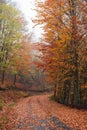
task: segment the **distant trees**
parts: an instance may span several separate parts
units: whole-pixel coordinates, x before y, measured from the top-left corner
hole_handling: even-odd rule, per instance
[[[25,28],[25,23],[22,17],[21,16],[20,12],[11,5],[9,4],[0,3],[0,13],[1,11],[0,20],[0,69],[1,81],[3,85],[6,73],[8,74],[6,75],[14,75],[14,81],[13,79],[14,86],[17,78],[18,73],[20,76],[20,73],[25,74],[23,73],[28,73],[28,71],[30,67],[30,44],[27,42],[29,42],[28,37],[25,33],[24,26]]]
[[[14,61],[13,60],[13,64],[12,68],[13,66],[12,70],[13,68],[14,78],[14,85],[16,81],[16,76],[19,75],[21,77],[27,77],[25,76],[29,75],[30,71],[31,64],[30,66],[31,62],[30,49],[30,44],[28,40],[27,42],[27,37],[26,36],[22,36],[22,40],[20,46],[20,47],[16,52],[16,57],[15,58],[17,59],[13,59]]]
[[[43,69],[44,70],[47,77],[46,79],[50,82],[52,82],[55,86],[55,92],[54,94],[56,99],[60,102],[65,104],[74,105],[80,105],[82,100],[81,93],[82,89],[81,87],[84,83],[86,86],[87,78],[87,52],[86,54],[87,48],[87,28],[86,17],[87,19],[86,12],[87,8],[86,6],[87,4],[85,0],[83,2],[80,0],[61,0],[57,1],[57,0],[54,1],[50,0],[51,1],[47,0],[43,3],[39,2],[38,7],[38,17],[37,15],[38,20],[34,21],[40,24],[43,24],[44,33],[43,37],[44,35],[43,43],[41,44],[36,45],[38,50],[41,51],[41,55],[38,56],[40,60],[37,64],[38,67]],[[87,95],[85,95],[86,101],[87,99]]]
[[[12,59],[14,56],[15,51],[18,49],[19,44],[21,36],[20,30],[21,32],[21,26],[20,19],[18,11],[10,5],[0,4],[1,13],[0,22],[0,35],[1,33],[0,37],[1,35],[0,51],[0,70],[2,73],[2,84],[4,80],[4,75],[5,71],[9,68],[12,63],[11,64],[12,60]]]

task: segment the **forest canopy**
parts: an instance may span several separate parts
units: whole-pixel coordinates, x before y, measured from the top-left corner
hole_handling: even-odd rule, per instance
[[[87,19],[87,14],[86,16],[87,10],[87,2],[84,0],[58,0],[60,1],[54,0],[55,1],[49,0],[44,1],[46,2],[39,2],[37,7],[36,9],[38,13],[37,18],[35,21],[38,24],[44,25],[43,30],[44,30],[43,39],[42,43],[36,44],[36,49],[40,51],[41,51],[41,55],[37,56],[40,59],[38,63],[36,60],[36,65],[45,72],[46,78],[47,81],[55,85],[55,90],[54,94],[56,99],[57,100],[62,103],[75,105],[79,105],[81,103],[82,97],[84,101],[85,102],[87,102],[87,74]],[[81,95],[85,95],[83,98]],[[84,94],[81,93],[84,91]]]

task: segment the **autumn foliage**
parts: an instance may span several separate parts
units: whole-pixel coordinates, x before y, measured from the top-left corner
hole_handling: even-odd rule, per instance
[[[87,25],[86,21],[87,17],[86,15],[87,11],[87,2],[84,0],[83,2],[80,0],[58,0],[60,1],[54,0],[55,1],[49,0],[51,1],[47,0],[44,2],[39,2],[37,12],[38,10],[38,15],[36,20],[35,21],[36,23],[41,24],[45,27],[43,27],[44,32],[43,37],[44,37],[42,43],[36,44],[36,49],[38,49],[41,53],[37,56],[39,59],[36,63],[37,66],[44,71],[46,76],[46,80],[50,83],[52,83],[55,87],[54,95],[56,99],[57,100],[62,103],[77,106],[83,103],[83,104],[87,103],[87,90],[86,86],[87,82],[87,35]],[[84,89],[81,87],[84,86]],[[85,93],[83,92],[86,91]]]
[[[0,3],[1,16],[0,17],[0,32],[1,36],[0,45],[0,78],[1,84],[5,84],[4,83],[9,81],[13,82],[14,86],[18,78],[18,82],[21,77],[23,78],[26,73],[26,76],[29,72],[30,66],[31,55],[30,57],[30,38],[28,34],[26,33],[25,35],[25,28],[26,23],[21,14],[16,8],[9,4],[4,3]]]

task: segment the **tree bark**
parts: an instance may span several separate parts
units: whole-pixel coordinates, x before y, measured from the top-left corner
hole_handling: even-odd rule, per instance
[[[73,57],[73,64],[75,68],[74,71],[73,75],[74,79],[73,83],[74,81],[74,103],[73,101],[74,104],[72,105],[76,105],[75,106],[79,104],[80,103],[80,99],[79,86],[79,79],[78,64],[78,48],[77,50],[78,46],[78,42],[76,38],[78,36],[76,36],[78,32],[76,18],[77,16],[76,15],[77,1],[78,0],[69,0],[69,3],[71,8],[70,12],[71,18],[72,31],[71,38],[71,45],[72,43],[71,47],[73,48],[73,55],[72,53]]]
[[[5,71],[3,69],[2,74],[2,79],[1,83],[4,84],[5,75]]]
[[[14,83],[13,83],[15,87],[16,81],[16,76],[18,75],[14,74]]]

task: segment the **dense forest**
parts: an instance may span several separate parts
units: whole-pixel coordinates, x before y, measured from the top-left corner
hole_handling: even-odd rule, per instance
[[[13,86],[15,87],[16,85],[20,86],[20,84],[23,86],[22,84],[26,84],[30,87],[35,84],[35,85],[39,86],[41,84],[40,81],[42,79],[40,75],[44,75],[39,73],[42,73],[36,69],[32,64],[31,51],[32,46],[31,41],[32,33],[29,33],[26,27],[27,26],[27,22],[25,20],[23,15],[16,7],[14,3],[5,1],[1,0],[3,1],[0,1],[0,10],[1,14],[0,19],[0,38],[1,36],[0,45],[0,80],[1,88],[11,87]]]
[[[43,31],[43,36],[41,41],[37,43],[32,43],[32,34],[27,33],[26,25],[27,25],[26,21],[25,21],[23,16],[20,11],[16,8],[14,4],[8,3],[2,0],[0,3],[0,10],[1,14],[0,19],[0,30],[1,28],[0,35],[1,38],[0,43],[0,79],[1,83],[0,84],[1,88],[8,86],[9,87],[13,86],[16,87],[16,83],[27,84],[29,87],[36,86],[36,89],[45,90],[49,88],[54,88],[54,96],[57,101],[61,103],[73,106],[87,105],[87,20],[86,22],[87,17],[86,12],[87,14],[87,4],[86,0],[82,1],[83,0],[62,0],[56,1],[58,0],[52,1],[53,0],[42,2],[38,2],[36,5],[37,17],[32,21],[37,25],[42,25]]]
[[[54,95],[55,99],[61,103],[62,103],[73,106],[78,106],[82,104],[87,104],[87,19],[87,1],[85,0],[53,0],[55,1],[49,0],[51,1],[47,0],[43,3],[39,2],[36,9],[38,13],[37,19],[33,22],[43,25],[44,34],[43,35],[43,39],[42,43],[37,43],[36,45],[36,49],[42,52],[41,53],[41,54],[37,56],[40,60],[36,63],[37,67],[38,67],[44,71],[46,78],[47,82],[54,85],[55,86]]]
[[[0,51],[0,70],[2,77],[1,75],[1,79],[2,85],[4,82],[5,77],[6,73],[8,78],[10,76],[11,79],[12,75],[14,75],[14,85],[16,81],[16,77],[17,73],[22,70],[23,71],[19,73],[24,73],[28,67],[30,62],[29,59],[30,59],[29,56],[29,52],[25,52],[25,50],[29,51],[29,45],[27,43],[27,38],[25,42],[25,38],[26,36],[22,33],[24,32],[23,25],[24,27],[24,22],[19,11],[13,7],[9,4],[8,5],[6,4],[0,4],[1,14],[0,20],[0,24],[1,32],[0,31],[1,36]],[[27,58],[27,62],[26,60]]]
[[[0,130],[87,130],[87,0],[0,0]]]

